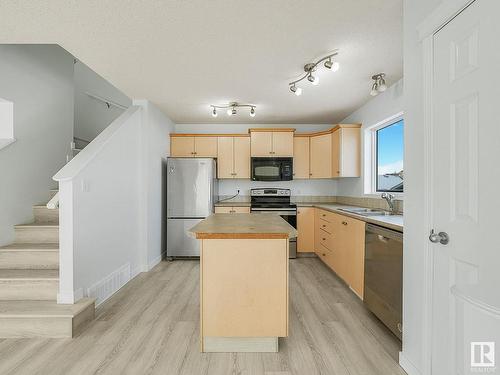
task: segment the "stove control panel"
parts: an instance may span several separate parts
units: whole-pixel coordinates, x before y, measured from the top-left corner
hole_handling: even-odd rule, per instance
[[[255,189],[251,189],[251,196],[285,196],[283,197],[291,196],[291,190],[289,189],[269,188],[257,188]]]

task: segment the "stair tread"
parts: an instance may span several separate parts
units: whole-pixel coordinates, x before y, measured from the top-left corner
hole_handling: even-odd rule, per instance
[[[35,223],[23,224],[15,225],[15,228],[39,228],[47,227],[48,228],[58,228],[59,226],[59,224],[44,223],[34,222]]]
[[[53,211],[57,211],[59,208],[50,209],[45,205],[47,204],[42,204],[44,205],[33,205],[33,208],[38,209],[45,209]]]
[[[0,269],[0,280],[59,280],[59,270],[47,269]]]
[[[7,318],[11,317],[15,318],[26,317],[72,317],[77,315],[91,304],[95,302],[95,299],[91,298],[84,298],[73,304],[58,304],[54,301],[30,301],[26,300],[16,301],[0,301],[0,318]]]
[[[0,251],[59,251],[59,243],[14,243],[12,244],[0,247]]]

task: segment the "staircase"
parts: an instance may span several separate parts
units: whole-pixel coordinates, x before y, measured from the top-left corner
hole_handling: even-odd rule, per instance
[[[58,209],[49,210],[44,206],[34,206],[33,210],[35,219],[33,223],[15,226],[15,243],[0,248],[0,338],[48,337],[53,338],[73,337],[90,321],[94,318],[95,307],[93,299],[85,298],[72,305],[57,304],[56,300],[59,284],[59,220]],[[52,196],[58,191],[51,191]]]

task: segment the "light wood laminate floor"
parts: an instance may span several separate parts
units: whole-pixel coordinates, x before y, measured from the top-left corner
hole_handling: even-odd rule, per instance
[[[317,258],[301,258],[290,261],[290,337],[280,340],[280,353],[219,353],[203,354],[199,352],[199,261],[162,262],[150,272],[139,275],[97,310],[96,318],[81,335],[73,339],[0,339],[0,374],[46,374],[55,375],[86,374],[257,374],[275,375],[294,374],[322,374],[377,375],[406,374],[396,363],[400,343],[363,305],[355,295]]]

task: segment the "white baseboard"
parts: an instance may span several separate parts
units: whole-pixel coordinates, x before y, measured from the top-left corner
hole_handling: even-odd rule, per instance
[[[153,268],[158,264],[159,264],[164,257],[165,253],[161,253],[158,257],[154,259],[150,262],[149,261],[148,267],[148,271],[149,271]]]
[[[114,271],[88,288],[87,289],[87,296],[96,299],[96,307],[104,302],[125,285],[131,280],[131,276],[130,263],[127,263]]]
[[[403,352],[399,352],[399,364],[408,375],[421,375],[421,373],[413,363],[405,356]]]

